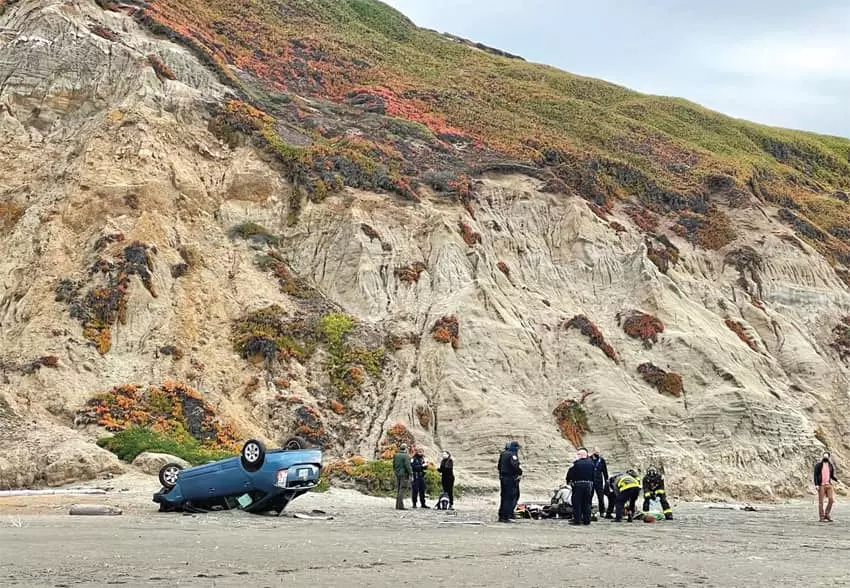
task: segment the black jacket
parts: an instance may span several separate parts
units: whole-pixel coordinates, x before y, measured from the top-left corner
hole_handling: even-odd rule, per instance
[[[595,470],[594,484],[598,486],[603,486],[609,478],[609,475],[606,462],[604,458],[600,456],[598,459],[590,458],[594,464]]]
[[[816,464],[814,468],[814,483],[817,487],[821,486],[821,482],[823,463],[825,463],[821,461]],[[838,481],[835,475],[835,468],[831,462],[827,462],[829,466],[830,470],[830,481]]]
[[[596,470],[594,462],[589,458],[583,458],[581,459],[577,459],[569,469],[566,476],[567,483],[584,482],[588,482],[593,483],[595,479],[595,474]]]
[[[442,460],[438,470],[441,474],[443,478],[448,479],[454,479],[453,468],[453,459],[450,457]]]
[[[643,482],[643,490],[646,492],[650,492],[658,490],[662,490],[665,488],[664,483],[664,478],[659,472],[654,475],[648,475],[644,477]]]
[[[420,478],[424,477],[426,468],[425,457],[416,455],[411,459],[411,465],[414,478]]]
[[[522,475],[522,471],[517,454],[515,452],[508,450],[504,450],[500,455],[498,463],[498,470],[500,477],[515,478]]]

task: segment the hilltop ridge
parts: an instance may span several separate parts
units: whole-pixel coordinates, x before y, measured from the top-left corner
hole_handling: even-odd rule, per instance
[[[225,2],[170,1],[152,0],[142,11],[144,21],[175,33],[238,80],[246,99],[282,124],[305,125],[313,130],[303,140],[316,150],[327,149],[387,165],[388,173],[383,187],[409,198],[420,184],[446,186],[425,174],[437,167],[455,183],[493,166],[515,163],[531,166],[548,179],[550,191],[573,189],[606,211],[625,201],[669,218],[670,228],[684,233],[690,241],[715,249],[727,244],[733,233],[720,205],[740,207],[750,200],[774,203],[790,211],[784,216],[801,235],[837,261],[846,261],[847,245],[842,227],[846,225],[850,148],[849,140],[763,126],[721,115],[683,100],[644,95],[609,83],[494,54],[417,27],[400,13],[378,1],[244,3],[236,12]],[[276,94],[350,106],[353,110],[329,113],[298,114],[296,106],[282,107],[272,97]],[[409,142],[424,139],[437,154],[428,158],[410,153]],[[387,129],[400,119],[423,124],[428,132],[418,138],[416,129]],[[309,173],[308,189],[323,194],[328,180]],[[310,147],[283,156],[315,162]],[[351,144],[353,128],[364,144]],[[464,149],[442,149],[441,141]],[[358,180],[342,176],[343,183],[356,184]],[[344,119],[343,129],[334,124],[334,119]]]

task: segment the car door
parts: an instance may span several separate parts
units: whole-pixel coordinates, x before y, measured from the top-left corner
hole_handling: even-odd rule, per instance
[[[208,481],[215,478],[215,473],[218,469],[216,463],[211,463],[198,466],[182,471],[179,480],[182,493],[186,500],[198,500],[208,497]]]
[[[217,462],[217,470],[214,475],[209,476],[207,483],[210,496],[231,496],[240,495],[251,489],[250,479],[247,473],[241,465],[239,457]]]

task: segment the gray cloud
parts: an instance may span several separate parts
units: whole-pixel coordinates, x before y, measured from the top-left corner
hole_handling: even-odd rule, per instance
[[[850,34],[850,4],[844,0],[717,0],[707,3],[684,0],[581,0],[386,0],[421,26],[464,36],[571,72],[599,78],[649,93],[684,97],[729,115],[769,124],[850,137]]]

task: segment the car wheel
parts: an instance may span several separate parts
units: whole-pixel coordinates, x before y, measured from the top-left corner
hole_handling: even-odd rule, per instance
[[[183,468],[180,464],[170,463],[161,468],[158,475],[161,485],[165,488],[169,490],[176,486],[179,474],[179,473]]]
[[[266,451],[262,442],[257,440],[251,439],[244,444],[241,454],[241,462],[244,469],[251,472],[259,470],[262,466],[264,462]]]
[[[306,440],[301,437],[294,436],[287,439],[283,446],[283,450],[297,450],[306,449],[310,447]]]

